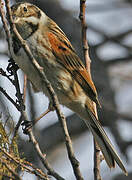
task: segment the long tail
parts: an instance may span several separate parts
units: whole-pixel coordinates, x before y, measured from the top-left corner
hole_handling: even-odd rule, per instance
[[[127,177],[128,173],[125,168],[120,158],[114,148],[108,137],[100,123],[95,116],[89,109],[86,105],[86,110],[88,114],[89,117],[92,117],[88,119],[90,120],[85,120],[86,125],[89,127],[93,135],[101,150],[107,163],[110,168],[114,168],[115,166],[115,161],[122,170],[125,174]]]

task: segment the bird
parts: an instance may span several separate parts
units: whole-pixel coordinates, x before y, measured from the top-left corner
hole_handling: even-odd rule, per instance
[[[93,103],[95,103],[100,106],[96,89],[89,72],[86,70],[85,66],[79,57],[65,34],[58,25],[41,10],[41,9],[34,5],[26,2],[20,2],[12,5],[11,10],[12,18],[18,32],[25,41],[33,55],[35,59],[40,66],[44,72],[47,78],[51,84],[58,98],[60,104],[64,105],[70,109],[83,119],[87,126],[93,134],[94,138],[98,145],[100,149],[109,168],[114,168],[117,163],[126,176],[128,174],[123,163],[112,144],[99,120],[96,115]],[[32,85],[35,92],[43,92],[49,99],[51,102],[51,98],[46,87],[43,84],[41,78],[42,78],[31,62],[20,42],[13,31],[11,30],[10,46],[11,50],[11,55],[14,60],[19,67],[27,76]]]

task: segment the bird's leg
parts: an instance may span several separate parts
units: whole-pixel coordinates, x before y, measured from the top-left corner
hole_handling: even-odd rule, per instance
[[[54,108],[51,102],[50,102],[47,110],[43,113],[37,118],[33,121],[26,121],[25,123],[25,120],[22,124],[22,126],[25,126],[23,127],[22,128],[24,133],[27,134],[28,130],[34,126],[39,120],[47,114],[52,111],[54,111]]]
[[[34,125],[43,117],[47,114],[52,111],[54,111],[54,108],[51,102],[50,102],[47,110],[43,113],[37,118],[33,121],[33,125]]]

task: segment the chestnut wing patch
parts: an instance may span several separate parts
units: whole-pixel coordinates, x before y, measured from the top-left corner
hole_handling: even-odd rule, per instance
[[[93,83],[89,74],[83,64],[79,57],[77,56],[68,39],[63,34],[63,36],[60,40],[60,36],[58,37],[54,34],[50,32],[50,33],[47,34],[48,36],[49,41],[51,45],[52,51],[55,57],[56,57],[56,61],[67,69],[78,83],[91,99],[92,100],[96,103],[99,104],[99,101],[98,101],[96,89]],[[69,48],[70,47],[72,48]]]

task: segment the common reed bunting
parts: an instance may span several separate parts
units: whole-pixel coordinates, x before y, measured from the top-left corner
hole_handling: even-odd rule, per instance
[[[114,168],[116,162],[127,176],[127,172],[120,158],[116,152],[113,146],[96,116],[95,111],[93,106],[93,102],[99,105],[96,89],[92,80],[84,65],[76,53],[70,42],[64,33],[53,20],[48,17],[44,12],[34,5],[29,3],[16,3],[11,8],[13,20],[20,35],[25,40],[31,51],[34,57],[39,64],[43,69],[54,90],[57,95],[59,102],[63,105],[67,107],[79,115],[85,122],[87,126],[91,131],[102,152],[107,163],[110,168]],[[26,53],[13,33],[11,35],[11,55],[17,64],[23,71],[31,82],[35,90],[39,92],[43,92],[50,99],[47,89],[41,82],[41,78],[37,71],[32,64]]]

